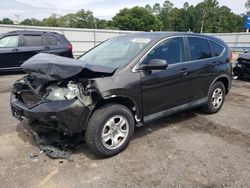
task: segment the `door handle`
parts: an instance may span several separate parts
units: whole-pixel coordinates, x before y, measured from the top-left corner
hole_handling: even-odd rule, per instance
[[[16,48],[15,48],[11,50],[13,51],[11,52],[18,52],[20,50]]]
[[[184,68],[180,70],[180,73],[184,74],[182,75],[187,75],[188,73],[188,69],[186,68]]]
[[[44,50],[49,50],[51,48],[47,47],[44,47]]]

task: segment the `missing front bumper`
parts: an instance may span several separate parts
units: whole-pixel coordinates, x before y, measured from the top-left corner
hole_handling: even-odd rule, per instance
[[[85,106],[77,99],[66,100],[54,101],[41,101],[35,105],[31,107],[27,107],[23,102],[16,98],[15,94],[11,93],[11,108],[13,116],[20,120],[27,119],[32,122],[35,122],[45,128],[54,129],[65,134],[70,134],[82,132],[90,113],[89,109]]]

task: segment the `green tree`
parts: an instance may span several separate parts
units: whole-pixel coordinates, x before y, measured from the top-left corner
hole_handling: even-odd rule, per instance
[[[219,13],[219,4],[217,0],[204,0],[204,1],[198,4],[197,4],[196,8],[198,11],[198,22],[201,26],[201,28],[203,23],[203,32],[207,32],[212,33],[217,32],[218,28],[218,24],[219,20],[218,21]]]
[[[186,32],[187,31],[200,32],[203,24],[203,31],[208,33],[223,32],[232,32],[243,31],[242,24],[242,17],[233,13],[228,7],[224,6],[220,7],[218,0],[205,0],[195,6],[189,4],[188,2],[184,3],[183,8],[177,9],[179,8],[173,8],[173,4],[168,0],[163,3],[161,9],[160,7],[161,11],[158,17],[163,24],[164,30],[169,31],[182,31]]]
[[[104,19],[97,19],[96,17],[96,25],[97,29],[103,29],[111,27],[110,22]]]
[[[218,17],[218,28],[217,32],[236,32],[242,31],[243,23],[243,18],[231,12],[231,11],[232,10],[225,6],[223,6],[219,8]]]
[[[195,6],[191,5],[191,7],[190,5],[186,11],[187,17],[186,28],[189,32],[189,30],[193,32],[200,32],[200,24],[198,20],[199,20],[199,16],[200,16],[198,11]]]
[[[185,2],[183,6],[183,9],[188,10],[189,6],[190,6],[188,2]]]
[[[153,30],[156,31],[160,30],[162,26],[162,24],[157,17],[147,10],[146,8],[140,7],[137,6],[130,9],[126,8],[122,9],[119,13],[114,16],[112,20],[113,24],[113,26],[123,30],[149,31]]]
[[[54,27],[58,27],[59,26],[58,21],[58,15],[57,14],[53,14],[49,17],[42,20],[44,21],[42,21],[44,26]]]
[[[160,14],[162,10],[161,11],[161,7],[159,3],[155,3],[153,6],[153,12],[155,15],[159,15]]]
[[[22,25],[37,26],[43,26],[43,25],[42,21],[38,20],[34,18],[30,18],[32,19],[27,19],[23,20],[20,24]]]
[[[173,30],[171,25],[171,21],[169,21],[173,19],[170,17],[169,16],[170,13],[174,6],[173,3],[168,0],[166,0],[163,4],[162,8],[161,6],[161,11],[159,15],[158,16],[159,20],[161,21],[163,25],[163,29],[166,30]],[[175,15],[174,13],[173,15]]]
[[[74,23],[74,27],[79,28],[95,28],[95,19],[92,12],[88,10],[86,11],[82,9],[83,10],[81,10],[76,13],[74,19],[75,17]]]
[[[75,14],[68,14],[64,16],[60,16],[57,21],[58,26],[61,27],[74,27],[75,19],[76,21]]]
[[[218,1],[216,0],[204,0],[204,1],[198,4],[197,4],[196,8],[198,12],[197,23],[201,25],[202,25],[202,21],[204,21],[204,27],[203,31],[207,33],[226,32],[234,32],[243,31],[242,29],[243,24],[241,16],[234,14],[228,7],[224,6],[220,7]]]
[[[3,18],[2,23],[3,24],[7,24],[11,25],[15,23],[10,19],[8,18]]]
[[[152,13],[153,13],[153,9],[148,3],[145,7],[145,9]]]
[[[28,25],[32,26],[32,24],[31,19],[26,19],[19,24],[24,25]]]

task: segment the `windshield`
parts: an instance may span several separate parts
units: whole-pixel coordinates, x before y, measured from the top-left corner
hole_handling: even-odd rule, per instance
[[[131,36],[127,36],[123,37],[119,37],[111,39],[101,44],[95,48],[85,54],[78,59],[88,64],[95,65],[112,68],[118,68],[122,67],[126,65],[141,52],[150,41],[150,39],[148,38],[139,37]]]

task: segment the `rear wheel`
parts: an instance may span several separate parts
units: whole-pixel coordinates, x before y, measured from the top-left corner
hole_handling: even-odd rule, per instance
[[[124,106],[117,104],[110,104],[112,105],[107,105],[100,108],[95,111],[89,121],[85,137],[86,143],[91,150],[96,155],[100,157],[109,157],[117,154],[124,150],[127,146],[133,134],[134,130],[134,120],[133,115],[129,109]]]
[[[203,111],[209,114],[213,114],[218,112],[221,108],[223,105],[225,98],[225,87],[223,83],[219,81],[215,83],[210,90],[208,98],[208,101],[206,105],[204,106],[203,107]]]

